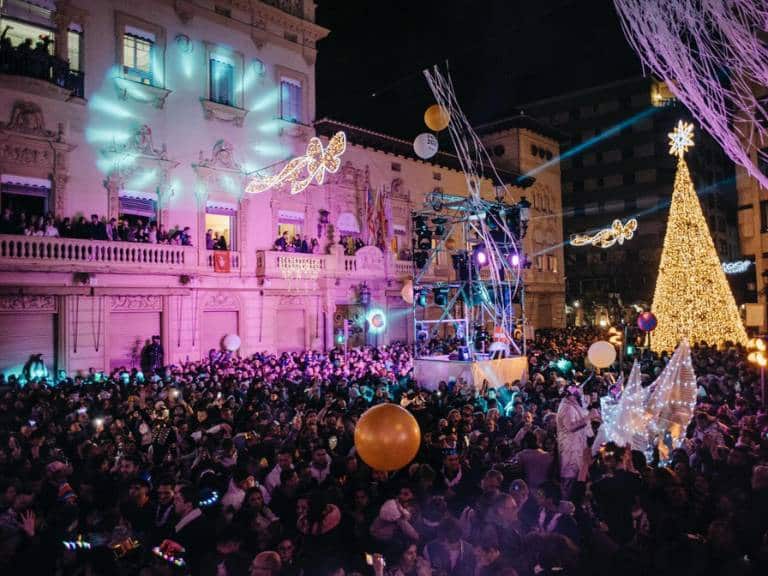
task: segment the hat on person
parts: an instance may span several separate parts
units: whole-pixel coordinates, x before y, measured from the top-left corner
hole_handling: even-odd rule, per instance
[[[72,500],[76,500],[77,496],[70,484],[65,482],[59,486],[58,493],[58,498],[59,502],[65,503]]]
[[[55,460],[47,465],[46,469],[49,474],[55,474],[66,469],[66,464],[59,460]]]

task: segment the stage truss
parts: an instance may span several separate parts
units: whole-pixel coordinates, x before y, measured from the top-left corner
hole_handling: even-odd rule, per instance
[[[525,355],[525,332],[524,293],[521,270],[527,266],[521,248],[528,221],[530,204],[523,197],[516,205],[503,202],[509,192],[480,139],[460,107],[447,67],[444,73],[436,66],[423,72],[436,102],[450,119],[447,130],[467,185],[467,196],[448,197],[438,189],[429,194],[424,209],[413,213],[412,246],[414,274],[414,333],[416,337],[416,356],[420,354],[420,339],[425,333],[428,338],[446,324],[453,326],[454,336],[464,341],[468,355],[464,360],[482,358],[484,354],[500,351],[513,355]],[[431,322],[422,325],[418,316],[426,316],[425,297],[429,299],[429,292],[439,296],[440,319],[420,318]],[[434,263],[445,253],[449,261],[442,263],[454,272],[442,282],[434,276]],[[496,201],[489,201],[481,196],[481,185],[489,180],[494,184]],[[435,226],[428,236],[423,223]]]
[[[472,198],[449,196],[436,191],[429,195],[424,209],[412,213],[413,292],[413,315],[417,357],[421,356],[422,345],[433,337],[450,335],[462,341],[468,352],[467,361],[479,355],[500,352],[513,356],[525,354],[524,325],[525,321],[522,270],[525,266],[525,259],[521,249],[521,239],[525,225],[520,218],[521,206]],[[439,318],[430,317],[428,309],[440,308]],[[431,227],[429,236],[419,224],[423,222]],[[437,275],[438,262],[443,277]]]

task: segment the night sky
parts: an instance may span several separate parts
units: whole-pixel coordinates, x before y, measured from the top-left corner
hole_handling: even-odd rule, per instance
[[[421,71],[427,66],[448,61],[461,105],[475,124],[513,113],[526,102],[640,74],[640,62],[625,40],[612,0],[395,0],[380,2],[344,0],[318,0],[317,23],[332,30],[329,36],[318,44],[317,78],[318,118],[329,117],[410,139],[423,130],[422,112],[433,101]]]

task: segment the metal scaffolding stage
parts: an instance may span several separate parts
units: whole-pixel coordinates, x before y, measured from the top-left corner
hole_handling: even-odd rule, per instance
[[[495,201],[481,200],[478,193],[469,197],[448,196],[437,190],[427,196],[424,209],[412,213],[413,313],[417,374],[422,373],[421,381],[436,369],[429,366],[436,361],[468,363],[525,356],[525,303],[522,270],[528,266],[522,250],[522,239],[526,233],[530,205],[523,196],[518,203],[504,203],[502,191]],[[421,358],[429,362],[422,367]]]

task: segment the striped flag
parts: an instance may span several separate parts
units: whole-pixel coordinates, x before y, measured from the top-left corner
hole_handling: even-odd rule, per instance
[[[376,240],[376,200],[369,184],[366,191],[366,220],[368,239],[368,244],[371,245],[375,244]]]

